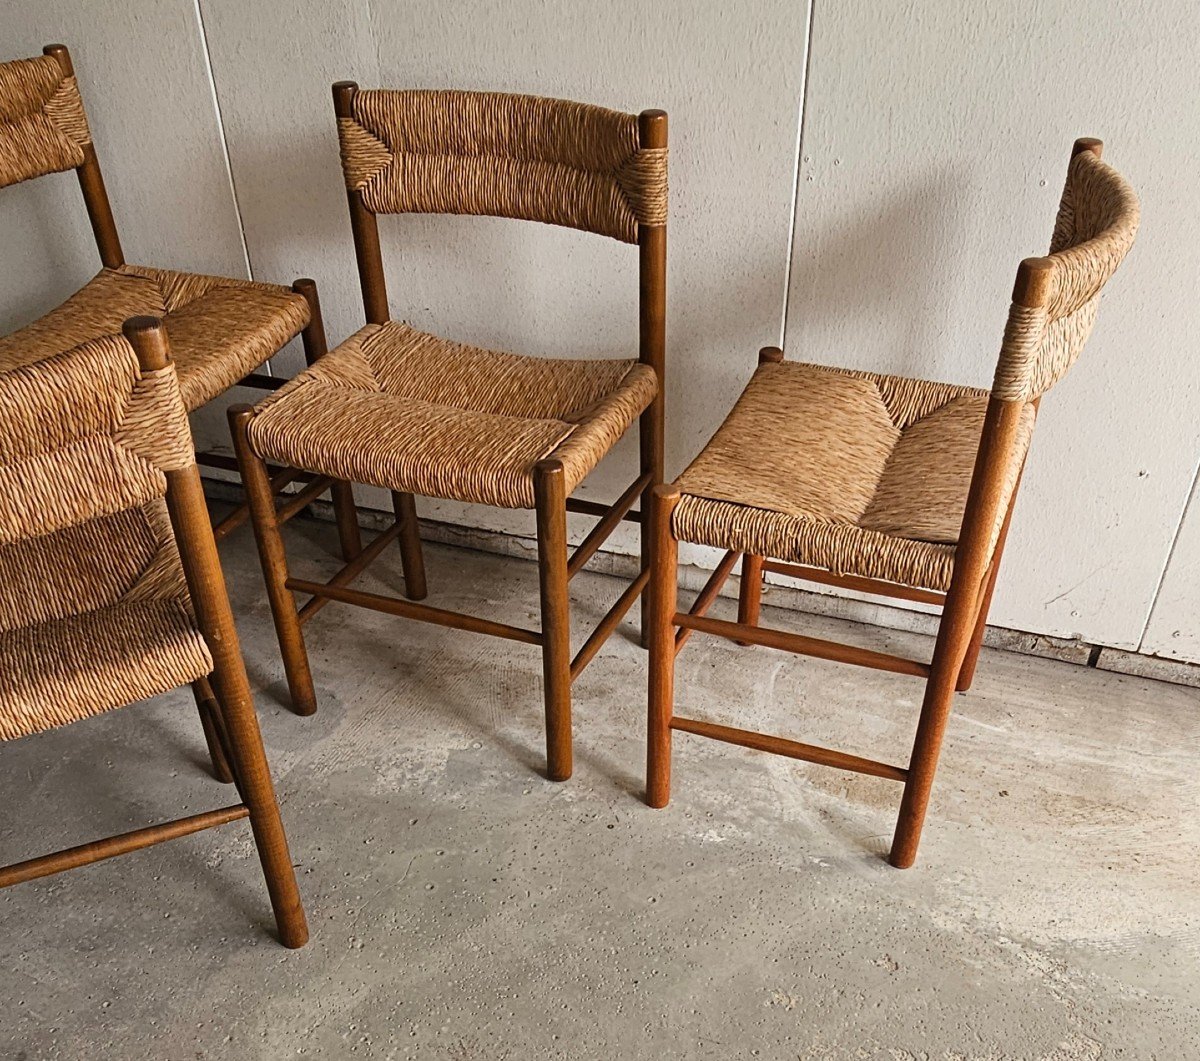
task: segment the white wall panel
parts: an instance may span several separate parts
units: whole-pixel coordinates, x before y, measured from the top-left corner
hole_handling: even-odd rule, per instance
[[[395,87],[456,87],[561,96],[628,110],[662,106],[671,114],[671,184],[668,471],[674,473],[720,420],[750,372],[758,346],[779,340],[806,26],[802,4],[777,0],[743,9],[718,4],[644,3],[567,4],[462,2],[328,5],[320,0],[298,0],[281,18],[279,5],[201,0],[254,271],[262,279],[310,272],[320,283],[331,339],[344,338],[362,319],[328,84],[339,77]],[[509,220],[408,216],[380,219],[393,315],[449,337],[532,354],[587,357],[636,356],[637,249],[599,237]],[[495,528],[530,530],[527,516],[420,501],[422,514]],[[636,469],[635,447],[626,444],[593,481],[593,494],[613,496]]]
[[[70,48],[126,257],[132,262],[244,277],[247,271],[194,0],[55,0],[43,3],[10,3],[0,6],[0,60],[37,55],[46,43],[64,43]],[[100,266],[74,172],[68,172],[0,190],[0,232],[4,233],[5,267],[0,274],[0,329],[7,331],[27,323],[53,306],[94,275]]]
[[[1165,0],[1109,6],[1056,0],[1036,5],[912,3],[902,5],[846,0],[816,6],[787,325],[789,356],[982,385],[989,385],[1018,260],[1046,249],[1072,139],[1084,134],[1103,138],[1109,159],[1130,177],[1143,199],[1143,226],[1138,245],[1106,296],[1096,331],[1077,369],[1045,400],[993,614],[995,624],[1131,648],[1138,645],[1200,451],[1196,278],[1200,275],[1200,225],[1195,208],[1194,146],[1200,134],[1193,82],[1200,9],[1192,0]],[[1200,619],[1190,607],[1182,620],[1197,630]]]
[[[1197,481],[1171,554],[1140,650],[1146,653],[1193,662],[1200,662],[1200,481]]]

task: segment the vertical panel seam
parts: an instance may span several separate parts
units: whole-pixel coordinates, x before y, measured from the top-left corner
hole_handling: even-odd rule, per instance
[[[236,216],[246,272],[248,279],[255,279],[249,251],[245,228],[234,176],[226,133],[202,8],[202,0],[194,0],[195,12],[200,35],[206,71],[208,78],[229,188]]]
[[[1192,477],[1191,484],[1187,494],[1162,568],[1159,575],[1138,643],[1138,652],[1143,653],[1146,649],[1146,640],[1165,581],[1180,540],[1187,519],[1197,499],[1197,491],[1200,487],[1200,462],[1198,462]]]
[[[791,288],[792,263],[795,250],[795,237],[798,209],[798,197],[809,84],[812,47],[815,0],[807,0],[805,35],[796,140],[792,193],[785,265],[782,318],[780,324],[780,347],[786,351],[787,327]]]

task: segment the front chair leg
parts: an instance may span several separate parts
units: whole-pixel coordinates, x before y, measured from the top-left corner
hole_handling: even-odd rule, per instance
[[[562,462],[548,458],[537,463],[534,469],[535,498],[538,542],[548,778],[555,781],[566,781],[572,774],[570,639],[570,617],[567,558],[565,477]]]
[[[294,712],[300,715],[312,715],[316,710],[316,698],[300,621],[292,592],[285,586],[288,577],[286,555],[277,518],[274,500],[264,462],[251,449],[246,431],[254,412],[248,405],[234,405],[228,410],[231,432],[250,511],[251,519]]]
[[[941,620],[911,756],[889,862],[896,868],[909,868],[914,864],[956,687],[962,665],[975,631],[977,590],[964,591],[960,586],[952,586]]]
[[[415,501],[412,494],[392,491],[392,499],[395,518],[401,527],[398,543],[400,547],[405,596],[413,600],[423,600],[427,595],[426,577]]]
[[[672,739],[670,724],[673,713],[673,686],[675,651],[674,617],[677,605],[677,581],[678,545],[671,528],[672,513],[680,497],[679,489],[669,486],[657,486],[651,500],[651,577],[647,587],[649,630],[648,726],[646,802],[653,808],[665,807],[669,801]]]

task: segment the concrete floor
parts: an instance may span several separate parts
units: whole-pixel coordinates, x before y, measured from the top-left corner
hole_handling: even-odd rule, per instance
[[[625,631],[612,639],[576,687],[576,777],[561,786],[542,780],[541,668],[536,650],[332,605],[309,628],[321,710],[302,720],[281,705],[282,673],[249,535],[242,531],[223,553],[314,938],[293,953],[274,943],[264,889],[244,822],[0,893],[0,1058],[497,1058],[1076,1059],[1200,1057],[1200,823],[1196,761],[1200,727],[1197,691],[990,650],[951,727],[919,865],[901,873],[883,863],[899,794],[898,786],[678,735],[674,803],[658,813],[641,804],[645,658]],[[0,858],[6,861],[216,805],[232,796],[205,774],[201,734],[186,692],[3,748]],[[686,711],[899,762],[906,756],[920,693],[918,681],[725,644],[696,635],[680,659],[677,699]],[[444,547],[429,548],[431,602],[536,626],[536,580],[532,565]],[[294,570],[331,571],[329,526],[295,523]],[[618,592],[613,579],[587,574],[576,581],[576,638]],[[860,629],[850,632],[872,646],[927,653],[925,638]],[[768,620],[834,636],[847,625],[776,612]],[[397,589],[398,558],[388,553],[364,584]]]

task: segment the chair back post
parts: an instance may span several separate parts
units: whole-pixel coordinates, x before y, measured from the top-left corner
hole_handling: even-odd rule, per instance
[[[84,148],[84,161],[77,167],[76,172],[103,267],[114,269],[124,264],[124,256],[94,145],[89,142]],[[43,48],[43,54],[54,57],[66,78],[75,76],[72,62],[67,46],[60,44],[51,44]]]
[[[665,374],[667,235],[666,224],[649,225],[638,223],[639,265],[639,361],[653,368],[658,380],[658,397],[647,411],[648,432],[651,436],[643,447],[644,452],[655,456],[658,467],[641,469],[654,473],[653,483],[661,482],[663,477],[662,459],[664,430]],[[639,149],[665,149],[668,145],[668,117],[665,111],[653,109],[641,112],[638,119]]]
[[[223,703],[230,690],[221,678],[231,670],[244,666],[197,464],[192,460],[184,467],[163,470],[167,483],[166,502],[182,565],[199,626],[214,658],[214,677]],[[171,358],[166,328],[157,317],[139,316],[125,321],[122,331],[135,350],[142,373],[160,372],[171,364]]]
[[[992,397],[988,404],[955,555],[954,571],[946,599],[945,614],[950,621],[942,624],[943,629],[955,627],[955,616],[969,621],[976,611],[980,590],[987,576],[999,523],[1003,516],[1001,509],[1008,497],[1012,457],[1017,443],[1026,402]],[[1013,306],[1033,310],[1046,306],[1053,294],[1055,263],[1050,257],[1033,257],[1020,262],[1012,298]]]
[[[347,195],[366,322],[373,324],[388,323],[390,316],[376,215],[363,204],[360,192],[348,188]],[[360,86],[353,81],[339,81],[332,86],[335,114],[338,119],[353,119],[353,103]]]

